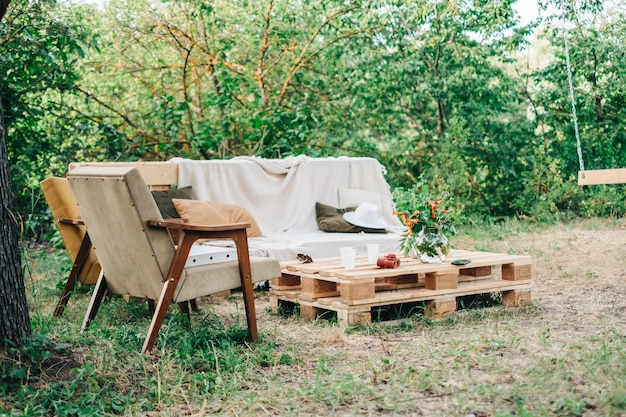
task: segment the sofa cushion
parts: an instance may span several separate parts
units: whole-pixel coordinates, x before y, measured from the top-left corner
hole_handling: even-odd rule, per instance
[[[193,224],[209,225],[226,224],[245,222],[252,224],[247,233],[248,237],[262,237],[263,235],[256,221],[249,211],[240,206],[212,201],[203,201],[184,199],[173,199],[173,203],[180,217],[187,220]]]
[[[343,218],[343,213],[354,211],[357,207],[337,208],[318,202],[316,202],[316,219],[319,227],[323,232],[342,233],[358,233],[362,232],[371,233],[387,233],[386,229],[373,229],[356,226],[349,223]]]
[[[192,199],[192,187],[190,186],[179,188],[178,189],[158,190],[151,191],[153,197],[155,201],[163,219],[176,218],[180,217],[172,201],[174,198],[179,199]]]

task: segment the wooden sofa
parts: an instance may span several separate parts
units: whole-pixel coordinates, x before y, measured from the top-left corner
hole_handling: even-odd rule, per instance
[[[174,185],[180,187],[191,186],[194,199],[239,205],[247,209],[260,226],[263,237],[249,237],[250,255],[270,257],[282,261],[296,260],[298,254],[305,254],[315,259],[338,256],[340,246],[354,246],[358,256],[366,255],[366,244],[379,243],[381,253],[398,252],[400,235],[404,229],[398,219],[392,214],[393,204],[390,189],[384,177],[385,169],[376,159],[343,157],[313,158],[302,156],[274,160],[252,157],[240,157],[227,160],[193,160],[177,158],[164,162],[71,163],[70,171],[79,166],[92,165],[133,166],[139,170],[147,184],[153,189],[167,189]],[[320,230],[317,223],[315,207],[317,202],[330,206],[340,208],[357,205],[364,201],[374,202],[380,207],[382,215],[388,225],[386,233],[328,233]],[[228,246],[229,242],[212,242],[213,246]]]

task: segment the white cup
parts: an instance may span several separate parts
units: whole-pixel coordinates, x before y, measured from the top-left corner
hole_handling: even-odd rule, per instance
[[[341,247],[340,249],[341,261],[342,266],[347,269],[353,269],[355,266],[355,262],[356,252],[354,248],[350,247]]]
[[[372,264],[376,264],[378,259],[379,253],[379,249],[380,245],[378,244],[367,244],[368,263]]]

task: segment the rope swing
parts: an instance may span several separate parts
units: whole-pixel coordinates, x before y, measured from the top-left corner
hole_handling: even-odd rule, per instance
[[[564,31],[564,41],[568,79],[572,111],[572,116],[574,127],[580,169],[578,175],[578,185],[585,185],[610,184],[626,183],[626,169],[613,169],[591,170],[585,170],[583,157],[579,133],[574,94],[570,56],[569,52],[567,31]]]
[[[564,42],[566,57],[566,62],[570,95],[572,110],[572,114],[574,126],[577,148],[578,157],[579,161],[580,173],[584,179],[584,171],[585,171],[581,145],[578,127],[573,84],[571,67],[569,51],[568,44],[568,38],[567,33],[568,32],[564,31]]]

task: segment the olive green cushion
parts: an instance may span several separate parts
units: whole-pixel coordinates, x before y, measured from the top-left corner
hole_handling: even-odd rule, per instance
[[[180,216],[176,209],[172,200],[175,199],[184,199],[188,200],[192,199],[192,186],[175,189],[163,190],[156,190],[151,192],[163,219],[175,218],[179,218]]]
[[[319,229],[325,232],[340,233],[358,233],[362,232],[369,233],[387,233],[386,229],[373,229],[356,226],[349,223],[343,218],[343,213],[355,211],[356,207],[353,206],[345,208],[336,208],[316,201],[316,218]]]

